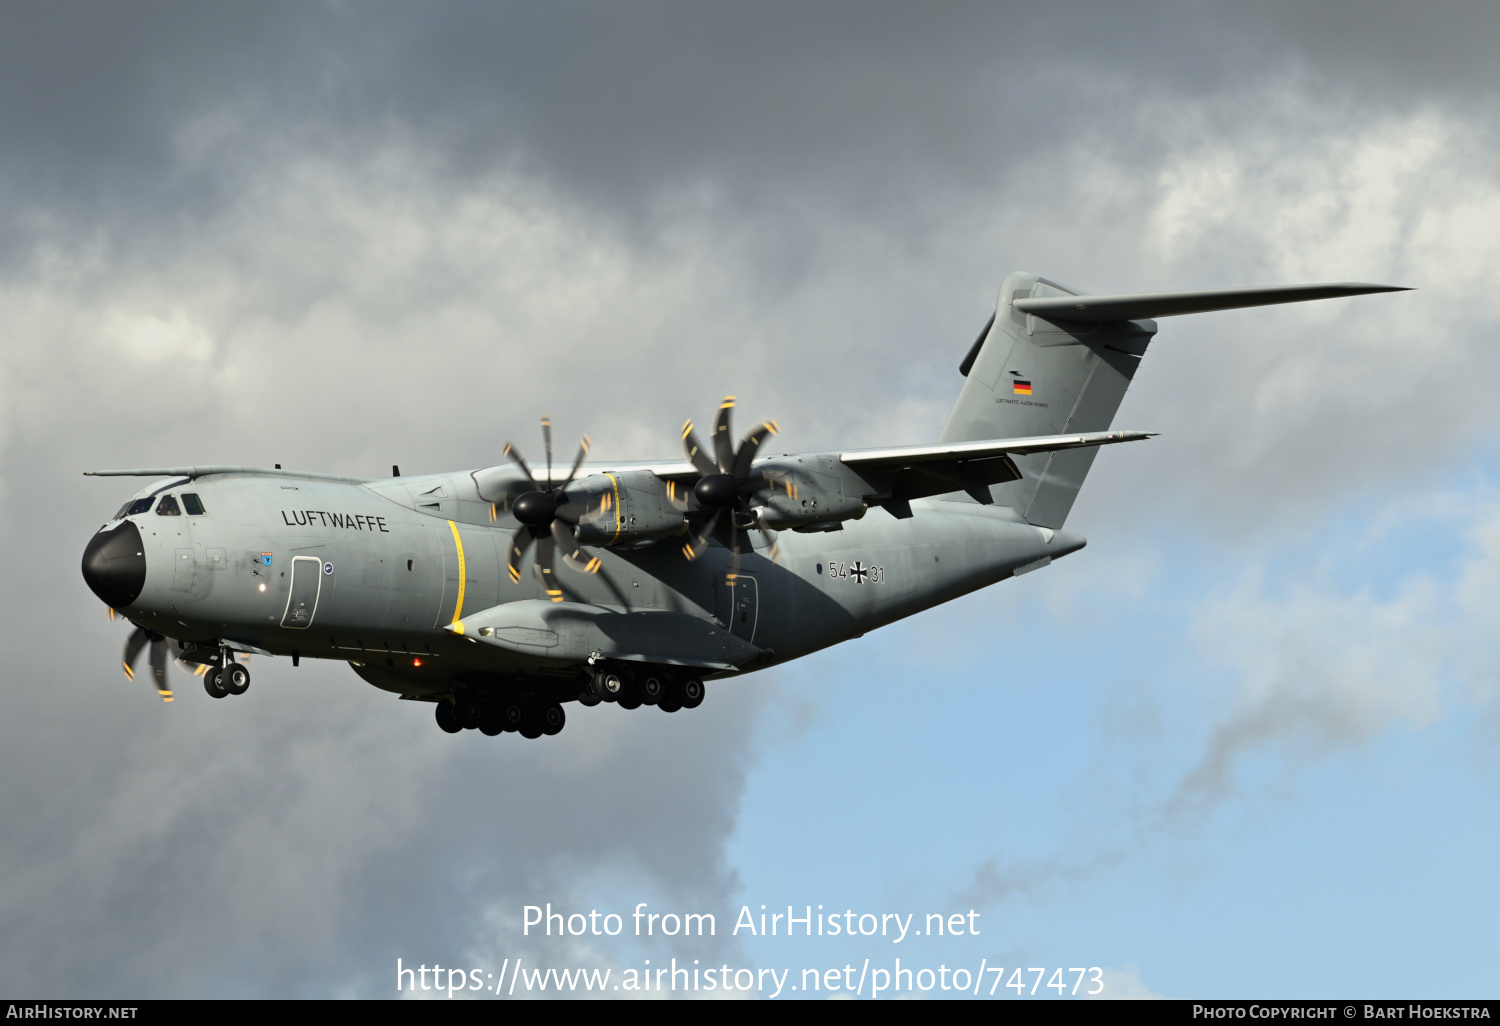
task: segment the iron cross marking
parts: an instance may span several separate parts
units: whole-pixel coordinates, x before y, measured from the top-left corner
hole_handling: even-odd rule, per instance
[[[865,577],[869,574],[869,569],[864,567],[861,562],[854,562],[849,569],[849,576],[854,579],[860,584],[865,583]]]

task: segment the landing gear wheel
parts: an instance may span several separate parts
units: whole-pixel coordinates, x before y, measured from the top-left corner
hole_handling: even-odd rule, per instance
[[[639,681],[629,677],[623,677],[623,682],[616,699],[617,704],[622,708],[632,710],[640,707],[643,702]]]
[[[221,671],[220,678],[222,685],[230,695],[239,695],[245,693],[250,685],[250,676],[247,668],[237,663],[231,663]]]
[[[566,719],[565,713],[561,705],[553,703],[541,708],[540,719],[542,726],[542,734],[549,736],[553,736],[559,733],[564,728]]]
[[[681,688],[682,704],[683,708],[692,709],[700,705],[705,697],[705,687],[702,680],[695,678],[691,678],[682,682]]]
[[[673,680],[668,685],[664,694],[658,704],[658,708],[664,712],[673,713],[683,708],[683,697],[681,681]]]
[[[640,681],[638,687],[641,700],[645,705],[657,705],[667,693],[668,689],[666,681],[660,676],[653,674],[649,674]]]
[[[482,734],[492,737],[497,736],[506,730],[506,725],[502,707],[494,705],[486,705],[478,727]]]
[[[542,736],[544,725],[539,709],[529,705],[524,707],[524,715],[518,731],[526,739],[536,739]]]
[[[591,686],[585,686],[580,691],[577,699],[580,705],[586,707],[592,707],[598,705],[602,700],[598,694],[596,694]]]
[[[478,698],[466,696],[455,701],[456,718],[462,729],[471,729],[479,727],[484,715],[484,705]]]
[[[604,702],[616,702],[625,686],[625,680],[617,673],[605,671],[596,675],[593,684],[595,692]]]
[[[230,693],[221,683],[221,670],[211,668],[204,674],[203,681],[206,692],[212,697],[218,699],[225,697]]]
[[[510,732],[517,732],[523,725],[526,718],[526,711],[521,702],[512,700],[501,704],[501,717],[504,725],[503,730]]]
[[[457,721],[456,712],[452,703],[445,701],[439,701],[436,706],[436,722],[443,731],[451,734],[460,732],[463,728]]]

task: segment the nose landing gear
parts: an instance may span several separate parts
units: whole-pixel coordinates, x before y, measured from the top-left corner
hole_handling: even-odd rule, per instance
[[[250,687],[250,675],[247,667],[233,661],[232,652],[226,648],[221,650],[218,667],[211,665],[203,676],[205,691],[212,697],[217,699],[232,695],[243,695]]]

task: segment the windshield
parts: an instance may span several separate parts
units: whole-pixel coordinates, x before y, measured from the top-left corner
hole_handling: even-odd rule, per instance
[[[125,502],[113,519],[122,519],[127,516],[150,512],[154,501],[152,497],[141,498]]]
[[[181,515],[181,510],[175,497],[169,494],[162,497],[157,507],[156,511],[157,515],[164,516],[177,516]]]

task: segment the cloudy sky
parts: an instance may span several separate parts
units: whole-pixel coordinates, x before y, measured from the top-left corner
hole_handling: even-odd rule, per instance
[[[1493,4],[1197,3],[1111,4],[12,4],[0,9],[0,508],[11,584],[0,593],[8,704],[0,734],[0,989],[24,996],[392,996],[395,959],[496,970],[505,957],[620,968],[676,956],[744,965],[839,965],[892,949],[721,938],[699,946],[522,939],[521,906],[735,912],[741,904],[909,912],[979,910],[982,933],[909,954],[950,964],[1101,966],[1114,993],[1179,997],[1493,996],[1500,741],[1500,473],[1495,472],[1500,190]],[[344,666],[259,663],[247,698],[216,704],[189,686],[170,707],[117,671],[123,637],[77,573],[83,544],[130,488],[79,476],[88,467],[241,462],[367,475],[487,466],[547,412],[563,434],[590,432],[602,458],[672,456],[677,425],[734,391],[747,417],[777,417],[790,449],[932,441],[962,383],[956,370],[1007,272],[1024,268],[1096,293],[1359,279],[1414,287],[1415,293],[1166,320],[1116,421],[1162,437],[1101,455],[1068,524],[1091,544],[1069,560],[792,665],[719,686],[694,714],[582,710],[555,741],[441,735],[427,712],[365,686]]]

